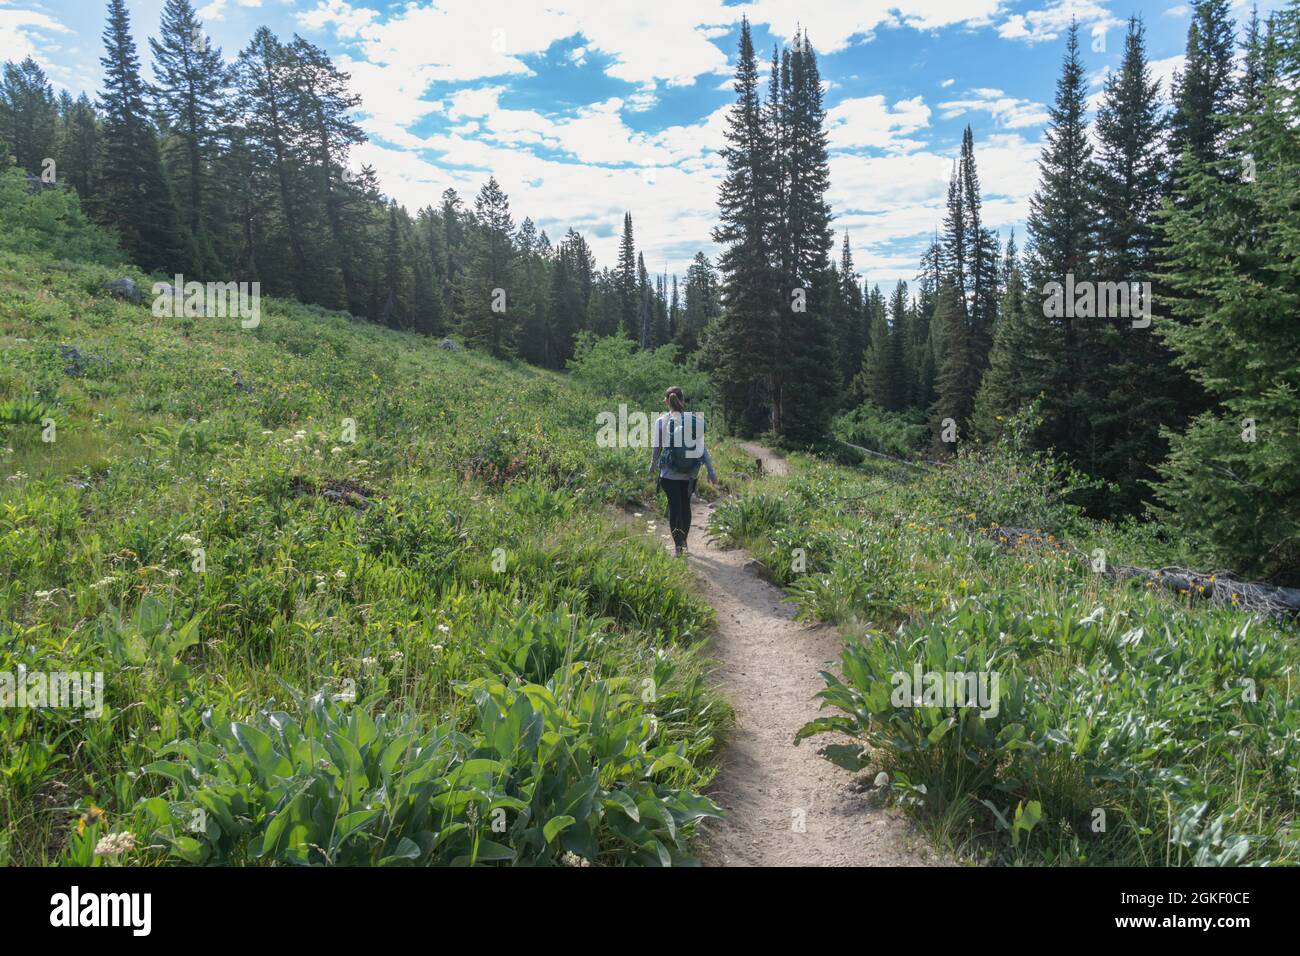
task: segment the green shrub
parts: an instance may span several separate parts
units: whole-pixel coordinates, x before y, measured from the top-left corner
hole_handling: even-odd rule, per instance
[[[847,442],[879,452],[907,459],[918,457],[925,451],[930,439],[930,433],[921,411],[889,412],[869,402],[864,403],[836,418],[832,424],[832,433]]]
[[[655,743],[655,722],[641,710],[640,698],[623,690],[619,681],[588,680],[576,671],[546,685],[479,680],[462,688],[473,701],[473,719],[463,732],[446,724],[426,730],[418,718],[372,716],[364,706],[346,706],[321,693],[299,704],[300,718],[278,710],[262,710],[253,721],[234,721],[208,711],[198,738],[175,741],[144,769],[171,782],[167,794],[141,801],[142,828],[176,859],[191,864],[402,865],[545,864],[568,859],[613,864],[669,865],[688,861],[687,840],[699,819],[720,814],[710,800],[668,787],[659,780],[687,762],[681,745]]]
[[[707,373],[699,370],[692,360],[680,361],[677,345],[665,345],[653,350],[638,350],[631,340],[622,336],[597,337],[585,332],[579,334],[575,347],[575,356],[567,363],[572,377],[608,401],[618,399],[633,403],[631,410],[653,415],[664,409],[664,391],[671,385],[680,385],[691,407],[706,414],[712,406],[712,390]]]
[[[115,239],[110,233],[86,219],[75,191],[67,186],[32,190],[22,170],[11,168],[0,173],[0,249],[25,254],[37,254],[56,260],[62,259],[109,265],[123,264],[124,259]]]
[[[971,831],[999,834],[993,843],[1000,857],[1015,858],[1032,853],[1051,862],[1120,860],[1148,865],[1294,862],[1300,846],[1294,778],[1300,766],[1300,702],[1289,684],[1297,659],[1293,648],[1258,623],[1229,614],[1171,614],[1164,608],[1145,604],[1118,610],[1067,603],[1042,609],[1031,596],[992,595],[964,601],[947,613],[849,643],[841,660],[842,677],[825,671],[824,701],[843,715],[820,718],[801,729],[800,738],[834,729],[858,737],[864,746],[831,748],[831,759],[860,770],[874,758],[894,789],[935,816],[969,818]],[[970,707],[942,697],[917,701],[922,692],[898,675],[989,674],[992,699]],[[1022,817],[1032,805],[1036,825]]]

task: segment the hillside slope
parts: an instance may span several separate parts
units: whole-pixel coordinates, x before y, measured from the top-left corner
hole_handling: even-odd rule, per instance
[[[0,750],[8,756],[0,789],[0,862],[102,862],[93,849],[106,833],[133,833],[132,862],[669,862],[685,860],[694,822],[716,809],[697,794],[712,774],[707,757],[729,710],[702,682],[699,647],[713,614],[690,590],[687,571],[647,541],[604,517],[604,505],[649,495],[642,452],[596,447],[594,415],[610,405],[560,377],[282,301],[263,300],[261,326],[244,330],[236,319],[155,319],[148,296],[137,306],[104,292],[120,271],[3,253],[0,257],[0,621],[0,671],[29,680],[72,671],[103,675],[103,714],[88,708],[0,709]]]

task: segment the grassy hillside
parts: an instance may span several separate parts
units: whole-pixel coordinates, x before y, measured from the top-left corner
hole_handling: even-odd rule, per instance
[[[830,760],[869,773],[881,790],[913,812],[940,844],[974,860],[1003,863],[1149,865],[1294,864],[1300,856],[1297,781],[1300,777],[1300,707],[1295,684],[1300,655],[1294,627],[1260,619],[1241,608],[1235,594],[1214,608],[1201,596],[1099,574],[1100,560],[1161,568],[1182,557],[1149,526],[1120,528],[1087,522],[1057,497],[1071,479],[1050,463],[994,448],[967,456],[934,473],[871,463],[851,470],[796,456],[793,476],[717,509],[714,532],[756,554],[807,616],[839,622],[850,637],[837,674],[826,674],[825,717],[804,728],[812,747],[826,729],[844,731],[862,744],[827,748]],[[998,674],[992,707],[958,706],[895,677],[921,675]]]
[[[618,406],[562,378],[293,304],[263,300],[261,326],[242,330],[237,319],[155,319],[143,275],[144,305],[116,300],[102,290],[121,270],[0,253],[0,672],[103,672],[105,712],[0,708],[0,863],[187,862],[412,863],[484,861],[654,864],[683,861],[694,822],[716,809],[697,793],[710,777],[709,753],[729,711],[702,685],[699,647],[712,613],[690,592],[687,572],[643,536],[610,520],[607,506],[651,494],[642,451],[596,447],[595,413]],[[122,858],[93,855],[103,835],[130,831],[137,846]]]
[[[0,863],[688,863],[694,823],[717,809],[700,795],[730,711],[701,678],[712,612],[691,590],[688,571],[611,508],[650,499],[643,451],[599,447],[595,417],[624,401],[647,410],[672,356],[630,357],[613,342],[592,346],[580,376],[562,377],[285,302],[264,300],[261,326],[244,330],[235,319],[160,319],[103,291],[120,269],[0,251],[0,674],[103,672],[104,710],[0,708]],[[1158,567],[1187,560],[1152,527],[1095,525],[1061,502],[1069,474],[1003,449],[984,450],[930,475],[869,464],[849,469],[794,454],[792,476],[744,483],[745,458],[721,441],[715,452],[729,498],[716,510],[713,532],[752,551],[808,617],[837,622],[850,639],[838,673],[826,675],[828,715],[806,731],[843,730],[863,743],[827,750],[915,813],[940,843],[973,860],[1006,863],[1295,863],[1299,731],[1294,628],[1191,595],[1118,582],[1093,570],[1094,558]],[[894,700],[896,673],[998,673],[998,710]],[[130,833],[134,847],[95,856],[103,836]]]

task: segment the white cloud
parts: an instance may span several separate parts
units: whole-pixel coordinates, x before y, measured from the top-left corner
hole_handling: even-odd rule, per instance
[[[1095,52],[1104,52],[1106,35],[1109,30],[1124,27],[1125,22],[1114,17],[1100,0],[1053,0],[1043,8],[1009,16],[997,29],[1001,38],[1022,40],[1031,44],[1055,40],[1064,34],[1073,20],[1077,20],[1081,28],[1086,28],[1093,38],[1092,45]]]
[[[59,20],[47,14],[37,11],[0,8],[0,48],[4,51],[3,58],[18,61],[38,53],[38,33],[71,34],[70,30]],[[8,0],[0,0],[7,6]]]
[[[571,57],[580,64],[596,52],[611,58],[606,74],[638,85],[663,81],[671,85],[689,84],[702,74],[725,72],[728,57],[710,39],[711,28],[735,22],[739,13],[715,0],[657,0],[653,4],[562,2],[540,4],[532,0],[444,0],[436,5],[414,1],[380,22],[373,11],[358,9],[345,0],[319,0],[316,7],[297,16],[299,23],[309,29],[334,28],[342,40],[354,40],[369,61],[395,69],[426,68],[434,79],[449,82],[492,78],[530,72],[522,57],[543,53],[556,42],[580,35],[586,41]]]
[[[955,79],[950,78],[943,80],[940,84],[941,88],[945,89],[950,87],[955,84]]]
[[[1189,11],[1189,7],[1184,4],[1180,4],[1168,8],[1163,11],[1163,16],[1174,18],[1181,18],[1186,16]]]
[[[297,15],[298,22],[306,28],[318,30],[330,25],[341,39],[350,39],[358,37],[363,29],[375,20],[377,13],[373,9],[362,7],[353,7],[344,0],[321,0],[315,8]]]
[[[994,88],[979,88],[968,91],[964,98],[943,102],[938,105],[944,119],[951,119],[972,111],[984,111],[989,113],[1000,127],[1015,129],[1040,125],[1048,120],[1047,108],[1042,104],[1034,101],[1008,96],[1002,90]]]
[[[224,21],[228,0],[212,0],[209,3],[199,8],[196,12],[199,19],[205,21]],[[234,0],[238,6],[246,8],[260,8],[263,0]]]
[[[850,149],[864,147],[872,147],[894,151],[908,151],[922,147],[922,142],[898,138],[928,127],[931,111],[920,96],[895,102],[892,107],[887,106],[884,95],[844,99],[827,111],[827,128],[829,144],[833,149]]]
[[[779,37],[792,37],[799,26],[806,28],[815,50],[831,53],[847,48],[855,37],[870,38],[879,27],[907,26],[920,30],[928,30],[957,25],[975,26],[986,22],[1000,10],[1000,0],[966,0],[960,4],[947,0],[856,0],[850,3],[808,3],[803,0],[755,0],[737,9],[746,13],[753,22],[767,25]]]

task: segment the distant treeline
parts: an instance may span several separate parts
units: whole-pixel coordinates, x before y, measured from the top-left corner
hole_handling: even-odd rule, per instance
[[[703,328],[719,311],[716,275],[703,253],[696,256],[679,288],[678,276],[650,274],[634,246],[631,215],[627,214],[617,267],[598,269],[586,240],[572,229],[556,244],[528,218],[515,228],[507,197],[491,177],[470,205],[451,189],[413,214],[383,195],[373,169],[350,166],[350,151],[367,137],[352,119],[361,101],[324,51],[298,36],[286,43],[262,27],[231,66],[209,40],[190,0],[166,0],[157,36],[149,40],[155,82],[145,82],[124,1],[110,0],[104,37],[104,84],[96,99],[55,94],[41,67],[31,59],[5,64],[0,99],[0,149],[35,177],[44,174],[76,189],[90,218],[116,230],[126,254],[144,270],[226,281],[259,281],[267,294],[282,294],[400,328],[435,335],[455,332],[495,353],[558,368],[572,355],[576,332],[625,333],[642,347],[674,343],[693,351]]]
[[[626,213],[617,263],[599,270],[586,240],[572,229],[556,245],[527,218],[516,229],[506,196],[491,177],[469,206],[451,189],[413,215],[383,195],[372,169],[351,170],[350,151],[366,137],[352,119],[360,101],[323,51],[297,36],[287,44],[263,27],[230,67],[207,39],[189,0],[167,0],[152,51],[155,85],[144,83],[123,0],[110,0],[99,98],[57,96],[35,62],[6,63],[0,93],[0,145],[35,177],[54,165],[94,220],[115,230],[127,254],[145,270],[262,283],[265,290],[433,336],[453,332],[494,354],[560,369],[572,356],[578,334],[624,335],[642,349],[675,343],[709,372],[729,429],[817,443],[840,412],[895,436],[919,436],[935,455],[994,439],[1031,402],[1042,414],[1028,442],[1105,481],[1083,501],[1094,515],[1152,512],[1206,555],[1245,573],[1300,573],[1300,0],[1237,31],[1226,0],[1193,2],[1185,63],[1167,92],[1152,78],[1141,20],[1130,20],[1118,69],[1109,73],[1092,121],[1077,26],[1069,29],[1022,252],[985,222],[973,135],[966,129],[953,171],[943,220],[923,256],[915,284],[884,292],[861,282],[847,235],[834,256],[826,126],[816,54],[806,32],[773,51],[765,93],[748,23],[742,24],[735,90],[722,150],[717,269],[701,252],[684,278],[648,273]]]

